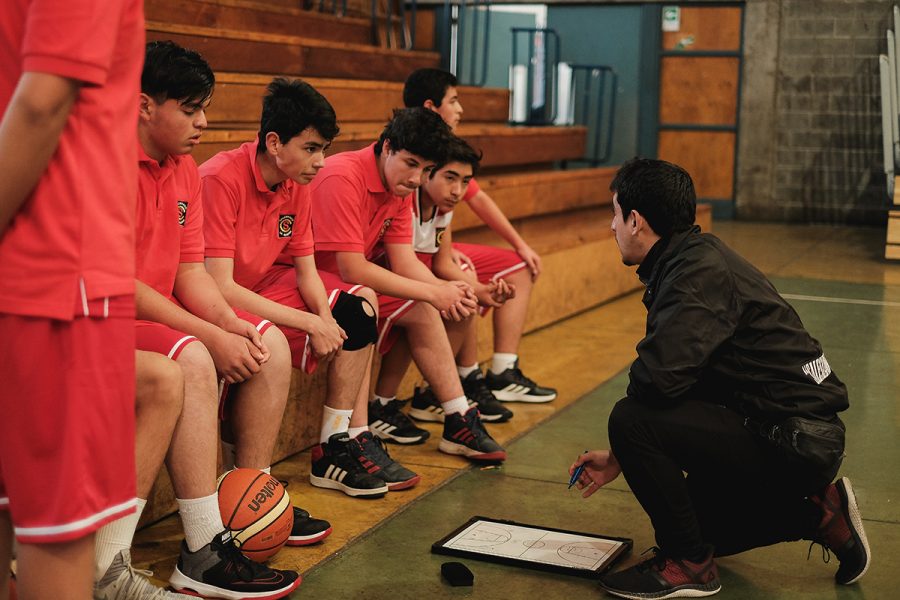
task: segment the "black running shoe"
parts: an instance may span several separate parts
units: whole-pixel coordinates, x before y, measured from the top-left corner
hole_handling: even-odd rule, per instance
[[[390,491],[398,491],[414,487],[420,480],[420,476],[396,462],[390,456],[382,440],[374,435],[369,431],[364,431],[349,442],[350,454],[359,461],[360,465],[371,474],[385,482]]]
[[[439,445],[439,450],[448,454],[461,455],[473,460],[498,462],[506,459],[507,455],[505,451],[487,432],[479,417],[478,408],[472,407],[464,414],[454,413],[446,417],[443,435]]]
[[[489,370],[486,377],[487,386],[498,400],[506,402],[516,401],[534,403],[550,402],[557,397],[557,390],[553,388],[542,387],[524,375],[518,366],[518,359],[512,366],[498,375]]]
[[[634,566],[615,573],[604,575],[600,580],[601,587],[610,594],[620,597],[635,600],[676,598],[683,597],[703,597],[713,595],[722,590],[711,548],[705,559],[697,563],[684,559],[675,559],[663,556],[658,549],[653,548],[654,556]]]
[[[287,541],[285,545],[292,546],[304,546],[314,544],[323,540],[331,534],[333,529],[331,525],[327,520],[312,518],[308,511],[302,509],[297,507],[293,507],[293,513],[294,517],[292,529]]]
[[[433,392],[430,387],[416,387],[412,399],[411,408],[409,411],[409,416],[419,421],[438,422],[444,423],[445,419],[445,414],[441,404]],[[470,408],[475,406],[475,402],[471,399],[467,397],[467,402]]]
[[[488,388],[486,384],[485,379],[480,369],[477,369],[461,380],[461,383],[467,398],[471,399],[477,404],[482,422],[495,422],[497,423],[509,421],[513,416],[513,412],[504,406],[501,402],[497,400]]]
[[[327,442],[313,447],[311,454],[311,462],[310,483],[317,487],[339,490],[350,496],[365,498],[381,498],[387,493],[388,487],[381,479],[367,472],[350,452],[350,438],[346,431],[332,435]]]
[[[278,599],[287,596],[301,584],[301,577],[294,571],[273,569],[246,558],[232,541],[231,533],[226,530],[215,537],[212,542],[194,552],[189,551],[186,543],[182,542],[180,555],[169,583],[177,591],[190,592],[204,597],[237,600],[248,598]]]
[[[406,402],[394,399],[384,406],[377,400],[369,404],[368,411],[369,430],[379,438],[401,444],[421,444],[430,437],[430,432],[417,427],[406,414],[401,411]]]
[[[856,582],[866,573],[871,561],[871,553],[856,498],[848,478],[843,477],[837,482],[830,484],[820,493],[810,498],[822,511],[822,517],[812,542],[818,543],[834,552],[841,563],[834,577],[838,584],[848,585]]]

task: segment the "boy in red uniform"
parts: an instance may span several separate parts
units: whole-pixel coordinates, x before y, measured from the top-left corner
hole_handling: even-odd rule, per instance
[[[521,237],[489,195],[481,189],[474,178],[469,185],[463,200],[486,224],[515,249],[515,252],[489,246],[453,243],[457,262],[467,263],[476,271],[479,281],[485,283],[502,277],[516,289],[515,297],[493,312],[494,352],[491,366],[485,378],[477,367],[477,348],[465,343],[456,357],[460,375],[465,379],[467,395],[478,398],[487,387],[500,401],[516,401],[536,403],[549,402],[556,398],[556,390],[539,385],[523,374],[518,365],[518,348],[524,327],[531,290],[541,271],[541,258]],[[458,98],[456,77],[451,73],[436,69],[425,68],[414,71],[407,79],[402,93],[406,107],[423,106],[438,113],[453,130],[458,126],[463,110]]]
[[[471,286],[461,281],[440,281],[416,258],[412,245],[412,195],[443,155],[451,134],[438,115],[423,108],[397,110],[377,142],[359,151],[341,153],[331,158],[313,182],[313,223],[316,239],[316,263],[323,269],[339,275],[342,280],[367,285],[378,293],[379,331],[378,348],[383,354],[389,350],[396,337],[395,325],[404,330],[415,362],[432,387],[446,415],[439,450],[477,460],[503,461],[507,454],[487,433],[475,407],[469,407],[457,375],[452,368],[453,356],[441,318],[458,321],[467,318],[477,307]]]
[[[13,532],[18,540],[18,594],[21,599],[88,599],[91,593],[94,532],[103,525],[135,510],[134,425],[134,257],[135,133],[125,127],[118,152],[109,152],[109,132],[133,122],[144,35],[141,0],[7,0],[0,4],[0,193],[0,377],[0,564],[9,565]],[[8,595],[8,568],[0,568],[0,599]]]
[[[217,372],[230,384],[239,384],[229,396],[227,411],[236,442],[236,466],[268,471],[290,383],[290,354],[284,335],[269,322],[250,314],[233,311],[204,267],[200,177],[190,153],[206,125],[205,109],[213,91],[214,77],[207,63],[197,54],[169,42],[148,43],[142,79],[138,125],[139,159],[136,291],[138,348],[167,355],[181,366],[184,377],[184,406],[166,457],[186,537],[170,583],[176,590],[188,590],[211,598],[284,597],[299,585],[300,579],[296,572],[271,569],[246,559],[233,543],[220,518],[216,490],[219,399]]]
[[[364,427],[372,344],[376,338],[376,296],[370,288],[344,282],[330,272],[317,273],[311,224],[309,183],[324,164],[324,152],[338,132],[335,113],[328,101],[306,82],[273,79],[264,98],[258,139],[231,151],[220,153],[202,165],[207,267],[230,304],[263,316],[281,326],[291,345],[294,366],[311,373],[320,359],[328,360],[328,388],[320,434],[320,445],[330,449],[314,466],[310,477],[313,485],[340,490],[349,495],[369,498],[382,496],[388,491],[413,487],[420,477],[396,463]],[[363,406],[362,428],[349,427],[355,403]]]

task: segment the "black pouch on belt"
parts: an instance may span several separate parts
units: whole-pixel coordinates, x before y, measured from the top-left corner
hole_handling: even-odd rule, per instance
[[[811,467],[833,479],[837,473],[844,457],[845,437],[845,425],[836,415],[829,419],[823,419],[803,417],[791,417],[775,423],[769,422],[760,423],[749,418],[745,418],[745,426],[767,439],[786,460]]]

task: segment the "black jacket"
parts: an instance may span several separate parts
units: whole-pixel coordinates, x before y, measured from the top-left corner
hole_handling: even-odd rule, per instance
[[[648,311],[645,337],[637,346],[638,356],[630,369],[629,397],[660,406],[677,404],[682,398],[710,401],[756,419],[767,420],[796,415],[828,417],[848,407],[846,387],[830,369],[819,343],[805,330],[797,314],[761,272],[711,234],[701,234],[697,227],[659,241],[650,251],[637,272],[647,287],[643,299]]]

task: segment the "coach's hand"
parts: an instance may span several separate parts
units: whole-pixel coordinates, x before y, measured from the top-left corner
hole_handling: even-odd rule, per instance
[[[333,318],[329,319],[311,315],[317,317],[313,320],[313,324],[307,333],[314,353],[320,360],[324,362],[329,360],[334,357],[341,348],[344,342],[347,338],[347,334],[337,323]]]
[[[531,247],[524,243],[520,247],[516,248],[516,252],[526,264],[531,274],[533,282],[540,275],[542,268],[542,262],[540,257]]]
[[[582,463],[586,465],[576,484],[578,489],[583,490],[582,496],[587,498],[603,486],[617,478],[621,471],[619,464],[611,450],[596,450],[581,454],[570,467],[569,472],[571,476]]]
[[[206,346],[212,356],[216,369],[229,384],[243,382],[259,371],[261,367],[255,355],[260,355],[260,350],[248,338],[238,334],[219,329],[216,333],[206,339],[201,340]]]
[[[250,349],[251,354],[261,366],[270,359],[270,352],[264,342],[262,336],[253,324],[245,320],[236,317],[226,323],[222,328],[226,331],[241,336],[248,340],[252,345]]]

